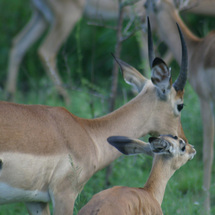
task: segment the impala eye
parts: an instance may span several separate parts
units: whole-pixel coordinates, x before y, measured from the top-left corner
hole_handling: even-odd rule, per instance
[[[186,146],[184,145],[181,150],[184,152],[186,148]]]
[[[186,145],[184,141],[182,140],[179,141],[180,145],[182,145],[181,151],[182,150],[184,152],[186,148]]]
[[[179,112],[183,109],[184,104],[181,104],[177,105],[177,108]]]

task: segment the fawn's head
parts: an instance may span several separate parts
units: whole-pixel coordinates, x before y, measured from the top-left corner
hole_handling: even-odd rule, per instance
[[[146,154],[156,157],[158,159],[166,160],[171,162],[171,169],[176,170],[179,168],[194,157],[196,153],[196,151],[193,146],[188,143],[186,143],[183,139],[176,137],[178,136],[166,135],[161,135],[158,137],[150,137],[149,139],[149,143],[147,143],[141,140],[137,139],[130,138],[122,136],[112,136],[107,139],[110,144],[116,148],[121,152],[124,154],[128,155],[141,154]]]

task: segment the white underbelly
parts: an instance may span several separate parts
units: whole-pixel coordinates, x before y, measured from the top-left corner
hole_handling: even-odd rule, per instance
[[[50,194],[54,190],[57,183],[61,183],[64,178],[71,174],[72,170],[70,160],[68,155],[64,154],[58,155],[42,156],[26,154],[12,153],[0,153],[0,158],[1,162],[0,169],[0,204],[3,204],[15,202],[30,202],[34,201],[38,202],[50,202]]]

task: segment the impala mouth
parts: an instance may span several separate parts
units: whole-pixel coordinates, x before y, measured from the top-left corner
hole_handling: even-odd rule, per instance
[[[194,151],[191,155],[189,161],[193,159],[196,154],[196,150],[193,148]]]

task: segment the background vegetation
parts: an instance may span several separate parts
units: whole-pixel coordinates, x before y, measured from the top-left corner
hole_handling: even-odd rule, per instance
[[[87,25],[87,18],[82,18],[74,29],[69,38],[60,50],[58,60],[58,65],[61,76],[71,97],[71,105],[66,107],[73,113],[81,117],[91,118],[103,115],[108,112],[108,101],[111,85],[111,72],[113,64],[110,53],[114,52],[114,48],[116,40],[116,34],[113,30]],[[162,206],[165,215],[180,214],[187,214],[192,215],[201,214],[203,205],[202,184],[203,173],[202,152],[202,129],[198,98],[188,83],[186,86],[185,103],[185,107],[182,114],[182,122],[185,133],[191,144],[193,144],[197,150],[197,154],[193,160],[177,171],[168,184]],[[16,96],[16,102],[28,104],[41,104],[59,106],[65,106],[63,102],[58,98],[51,82],[43,70],[37,54],[37,48],[43,37],[29,51],[24,59],[20,69],[18,84],[18,90]],[[4,100],[4,87],[7,74],[8,57],[12,39],[28,21],[31,15],[31,10],[28,0],[17,1],[9,0],[0,0],[0,98]],[[143,186],[149,174],[151,166],[151,158],[146,156],[137,156],[131,157],[121,156],[114,164],[113,173],[111,177],[111,186],[118,185],[134,186],[138,187]],[[75,214],[92,196],[105,188],[105,170],[102,170],[92,177],[76,201]],[[183,13],[183,17],[188,26],[199,36],[204,36],[210,30],[215,29],[214,18],[202,17]],[[139,54],[137,35],[123,43],[122,53],[121,58],[142,71],[144,66]],[[120,75],[119,80],[117,107],[127,102],[133,95],[130,88],[123,81]],[[23,203],[0,206],[0,215],[19,215],[28,214]],[[215,166],[214,164],[212,175],[211,194],[212,210],[212,214],[215,214]],[[172,66],[173,75],[177,76],[178,65],[173,61]],[[109,23],[115,25],[115,21]]]

